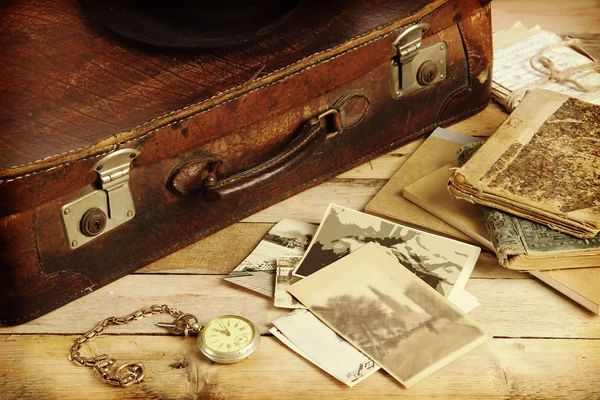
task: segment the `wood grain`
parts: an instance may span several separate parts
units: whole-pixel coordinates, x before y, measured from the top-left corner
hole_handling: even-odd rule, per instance
[[[271,223],[236,223],[179,251],[157,261],[137,271],[139,273],[185,273],[208,274],[228,274],[244,260],[259,243],[264,236],[275,224]]]
[[[271,299],[241,288],[223,280],[223,275],[163,275],[141,274],[128,276],[102,288],[53,312],[24,325],[0,329],[0,334],[12,333],[65,334],[82,333],[92,328],[103,319],[112,316],[122,316],[144,306],[166,303],[183,311],[195,314],[204,323],[215,317],[227,314],[238,314],[250,318],[265,334],[269,324],[280,316],[286,314],[288,310],[274,307]],[[488,329],[493,335],[501,337],[517,337],[600,338],[600,319],[534,279],[471,279],[465,288],[479,299],[481,306],[474,310],[470,315]],[[167,315],[156,315],[126,325],[109,328],[108,333],[119,334],[131,333],[148,334],[165,334],[164,330],[155,326],[158,321],[171,322],[172,318]]]
[[[289,218],[311,223],[319,223],[324,215],[329,204],[334,203],[346,207],[362,211],[368,202],[385,184],[387,180],[381,179],[342,179],[336,178],[300,193],[263,210],[241,221],[242,222],[268,222],[275,223],[284,218]]]
[[[143,361],[147,371],[146,382],[124,389],[112,387],[103,383],[90,368],[76,367],[67,360],[66,355],[73,339],[69,336],[42,335],[38,336],[11,336],[8,340],[0,341],[0,358],[9,362],[0,369],[0,385],[8,395],[5,399],[39,398],[50,399],[79,399],[83,398],[120,399],[262,399],[266,398],[291,399],[344,399],[435,398],[445,399],[468,398],[548,398],[591,399],[600,397],[600,388],[594,378],[600,373],[600,340],[495,339],[466,354],[407,390],[383,371],[378,372],[352,389],[348,388],[300,357],[271,337],[264,337],[256,354],[239,364],[227,365],[212,364],[200,355],[194,340],[161,336],[108,336],[95,339],[89,346],[91,352],[108,353],[120,362]],[[578,382],[573,390],[574,379]],[[36,363],[29,361],[34,356]]]
[[[90,368],[76,368],[65,358],[75,336],[91,328],[100,320],[111,315],[124,315],[140,307],[154,303],[166,303],[196,314],[202,321],[223,313],[233,312],[249,316],[266,332],[267,324],[287,311],[273,307],[269,299],[227,283],[222,280],[256,245],[274,223],[285,217],[318,222],[330,201],[358,209],[392,176],[419,144],[415,141],[343,174],[337,178],[249,218],[140,270],[31,323],[0,330],[0,399],[220,399],[342,399],[436,398],[441,399],[523,398],[600,399],[597,378],[600,374],[600,319],[553,290],[524,274],[500,268],[492,254],[482,253],[467,287],[482,303],[471,315],[497,337],[455,361],[407,391],[384,372],[377,373],[352,389],[347,388],[282,345],[274,337],[264,336],[256,354],[242,363],[228,366],[211,364],[200,355],[194,340],[169,336],[153,325],[159,321],[171,321],[169,316],[154,316],[123,326],[109,328],[106,334],[91,342],[88,351],[109,354],[120,362],[143,361],[147,368],[147,382],[125,390],[103,384]],[[527,27],[539,24],[545,29],[582,38],[586,49],[596,56],[600,56],[600,0],[583,0],[579,2],[494,0],[492,4],[494,30],[503,29],[520,19]],[[493,102],[483,113],[448,128],[464,133],[483,136],[491,134],[506,116]]]
[[[515,21],[521,21],[525,26],[530,28],[536,25],[540,25],[542,29],[548,30],[560,34],[571,32],[585,33],[590,32],[600,32],[600,0],[578,0],[573,2],[534,0],[525,1],[515,0],[494,0],[492,4],[493,17],[492,22],[493,31],[508,29]]]
[[[215,234],[193,244],[175,253],[157,261],[137,271],[137,273],[200,274],[228,274],[244,260],[252,251],[264,236],[275,224],[271,223],[237,223]],[[531,278],[530,275],[501,267],[492,253],[483,251],[480,255],[471,278],[517,278],[524,279]]]

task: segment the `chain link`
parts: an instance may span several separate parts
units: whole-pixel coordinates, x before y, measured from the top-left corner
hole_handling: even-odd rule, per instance
[[[110,317],[103,320],[94,328],[74,340],[68,359],[76,365],[81,366],[91,367],[103,378],[104,382],[112,385],[124,387],[129,386],[135,383],[140,383],[144,378],[145,374],[143,364],[139,362],[132,362],[126,363],[116,368],[114,366],[115,360],[109,358],[108,354],[103,354],[88,358],[82,356],[79,352],[83,344],[98,336],[110,325],[123,325],[136,320],[156,314],[169,314],[178,321],[185,319],[182,324],[183,328],[182,331],[186,336],[190,333],[198,330],[197,318],[190,314],[185,314],[177,309],[166,305],[155,305],[148,307],[144,307],[129,314],[123,317]]]

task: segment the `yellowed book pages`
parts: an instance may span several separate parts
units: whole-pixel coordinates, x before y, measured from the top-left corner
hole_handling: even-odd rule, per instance
[[[446,188],[447,179],[452,173],[452,168],[457,166],[457,162],[448,165],[406,187],[404,191],[405,197],[419,205],[426,210],[438,216],[456,228],[467,234],[492,251],[494,250],[490,237],[483,220],[481,206],[452,198]],[[532,270],[528,271],[535,277],[596,314],[600,314],[600,267],[594,268],[571,268],[567,269],[538,271]],[[579,255],[571,254],[562,256],[555,253],[525,254],[516,256],[512,260],[513,268],[522,269],[529,264],[535,264],[539,268],[565,267],[565,265],[585,265],[586,261],[590,263],[598,262],[596,257],[585,254]]]
[[[426,210],[440,217],[453,226],[472,237],[481,244],[493,251],[493,245],[483,220],[481,206],[452,198],[446,189],[447,181],[452,172],[451,168],[455,167],[459,163],[455,162],[448,165],[406,187],[404,191],[405,197],[419,205]],[[596,314],[600,314],[600,267],[594,268],[575,268],[555,270],[535,271],[528,271],[535,277]],[[514,257],[513,262],[517,269],[525,262],[529,261],[537,263],[542,267],[552,267],[562,259],[557,257],[554,253],[545,257],[539,253],[537,261],[535,253],[531,258],[525,253],[524,255]],[[584,255],[579,258],[575,255],[571,255],[564,260],[568,263],[580,264],[590,257]],[[595,262],[591,258],[590,263]]]
[[[600,229],[600,193],[595,186],[597,169],[600,164],[597,154],[600,107],[554,92],[543,90],[535,90],[528,95],[522,103],[466,164],[454,173],[449,182],[449,189],[455,197],[501,210],[545,225],[551,228],[581,238],[593,238]]]
[[[404,197],[429,212],[466,234],[493,252],[494,248],[488,232],[483,222],[483,218],[480,206],[456,199],[451,196],[446,187],[449,177],[453,174],[453,169],[458,167],[458,161],[454,161],[409,185],[404,188]]]
[[[585,268],[545,271],[531,271],[530,273],[547,284],[558,290],[596,314],[600,314],[600,267],[595,268]]]
[[[456,159],[458,151],[463,145],[479,139],[440,128],[437,128],[402,166],[388,182],[366,206],[365,211],[374,214],[420,229],[462,241],[475,244],[474,240],[442,220],[404,198],[403,191],[406,186]]]

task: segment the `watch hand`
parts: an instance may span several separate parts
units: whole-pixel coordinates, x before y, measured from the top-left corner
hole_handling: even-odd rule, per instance
[[[227,336],[231,336],[231,334],[227,328],[225,327],[223,323],[221,323],[221,326],[223,330],[221,331],[220,332],[227,335]]]

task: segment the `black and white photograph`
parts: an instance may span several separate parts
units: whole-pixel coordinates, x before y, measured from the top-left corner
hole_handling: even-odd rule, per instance
[[[292,285],[288,290],[327,325],[376,362],[407,388],[487,340],[490,336],[458,308],[407,269],[397,265],[392,257],[375,244],[371,243]]]
[[[284,256],[302,256],[307,247],[310,243],[317,228],[315,225],[289,219],[283,219],[270,230],[247,258],[227,276],[225,280],[269,297],[274,297],[275,281],[278,258]]]
[[[297,353],[347,385],[352,387],[380,369],[380,366],[371,359],[363,354],[316,317],[309,310],[297,310],[272,322],[274,326],[270,331],[281,341]]]
[[[292,273],[295,267],[302,257],[298,256],[280,256],[277,261],[277,269],[275,282],[274,301],[274,305],[280,308],[301,309],[305,308],[302,304],[295,299],[287,290],[290,285],[300,280],[301,278],[294,276]]]
[[[459,302],[461,294],[481,251],[478,247],[391,222],[378,217],[336,205],[331,203],[311,244],[293,274],[297,276],[306,277],[369,243],[374,243],[395,259],[398,265],[406,268],[447,298]]]

